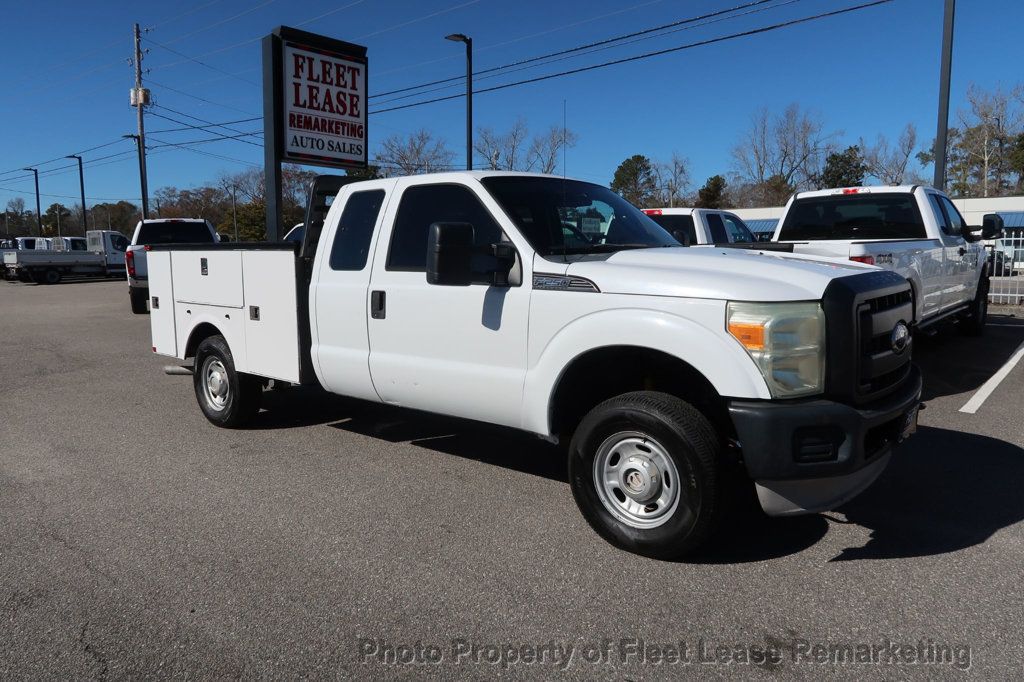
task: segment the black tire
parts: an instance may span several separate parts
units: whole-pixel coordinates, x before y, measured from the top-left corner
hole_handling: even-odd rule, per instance
[[[129,287],[130,302],[132,314],[146,314],[148,311],[147,305],[148,299],[148,289],[144,289],[133,287]]]
[[[988,277],[983,277],[979,282],[975,297],[971,304],[966,317],[961,322],[964,333],[970,336],[979,336],[983,335],[987,321],[988,305],[988,297],[990,286],[990,281]]]
[[[45,270],[43,277],[43,282],[46,284],[57,284],[62,280],[62,275],[60,271],[52,268]]]
[[[197,401],[206,418],[215,425],[227,428],[239,428],[250,422],[259,411],[263,384],[257,377],[237,372],[233,363],[233,357],[224,338],[218,334],[206,338],[198,346],[195,357],[193,380]],[[216,383],[218,391],[210,389],[210,372],[217,372],[222,375]]]
[[[625,550],[658,559],[677,559],[699,548],[713,532],[719,521],[723,483],[718,439],[712,426],[704,416],[689,404],[674,396],[658,392],[643,391],[624,394],[601,403],[584,417],[571,440],[568,466],[571,489],[582,514],[595,531],[610,543]],[[670,458],[677,474],[676,505],[668,504],[658,525],[649,528],[623,518],[627,514],[611,498],[608,485],[600,488],[595,476],[597,459],[613,463],[618,455],[609,443],[622,443],[631,448],[647,446],[649,452]],[[673,483],[662,473],[659,503]],[[621,505],[628,503],[623,490],[610,489]],[[621,480],[628,481],[631,474],[628,469]]]

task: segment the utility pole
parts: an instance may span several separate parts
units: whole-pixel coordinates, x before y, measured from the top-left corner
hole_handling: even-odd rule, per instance
[[[144,114],[144,106],[149,104],[149,91],[142,87],[142,70],[141,65],[143,54],[141,47],[141,40],[140,27],[137,22],[134,26],[134,50],[135,84],[131,94],[131,104],[137,108],[137,135],[133,136],[136,140],[138,151],[140,175],[140,183],[142,206],[142,219],[148,219],[148,191],[145,149]]]
[[[84,178],[82,157],[78,155],[69,155],[65,158],[77,159],[80,179],[80,186],[82,213],[82,225],[83,235],[88,229],[88,225],[85,193],[84,186]],[[95,227],[95,218],[93,221]]]
[[[944,190],[946,182],[946,168],[949,98],[953,32],[954,26],[955,0],[945,0],[943,31],[940,72],[940,85],[937,130],[934,153],[934,176],[933,185],[936,189]]]
[[[25,168],[22,170],[33,172],[35,180],[35,190],[37,214],[37,235],[42,237],[41,213],[38,174],[38,170],[35,168]]]

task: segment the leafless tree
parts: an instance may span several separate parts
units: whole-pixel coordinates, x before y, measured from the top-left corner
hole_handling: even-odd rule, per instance
[[[753,188],[775,186],[799,189],[811,186],[814,177],[819,175],[828,154],[833,150],[837,132],[825,133],[823,121],[817,115],[800,110],[799,104],[792,103],[780,114],[772,116],[766,107],[753,114],[750,127],[732,151],[734,173],[737,184],[745,184]]]
[[[382,175],[386,176],[437,172],[451,169],[454,158],[454,152],[448,149],[443,139],[435,138],[428,130],[422,129],[407,136],[396,134],[384,140],[374,162],[380,166]]]
[[[666,162],[656,163],[655,170],[658,182],[659,202],[662,206],[674,207],[686,203],[685,193],[691,182],[688,160],[674,151],[670,160]]]
[[[576,145],[577,137],[575,133],[557,126],[552,126],[546,131],[533,137],[527,147],[526,143],[529,136],[527,123],[521,118],[516,121],[508,132],[503,134],[497,133],[491,128],[480,127],[475,135],[474,150],[483,161],[485,167],[492,170],[508,170],[547,173],[552,173],[557,169],[563,148],[570,148]]]
[[[903,184],[908,175],[908,164],[917,144],[917,133],[916,128],[912,123],[908,123],[895,143],[891,145],[886,135],[878,134],[875,144],[868,144],[863,138],[858,142],[870,175],[886,185],[898,185]]]
[[[971,174],[976,182],[975,192],[980,189],[982,196],[989,196],[991,183],[999,194],[1005,189],[1005,146],[1011,131],[1016,131],[1020,122],[1020,113],[1011,107],[1011,99],[1015,95],[998,88],[993,91],[986,91],[971,83],[967,93],[968,109],[959,111],[958,116],[963,134],[961,140],[962,150],[970,165],[974,167]]]

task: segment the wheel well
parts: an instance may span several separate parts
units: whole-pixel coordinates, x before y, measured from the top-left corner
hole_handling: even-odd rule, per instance
[[[720,434],[730,434],[733,430],[724,400],[702,374],[683,360],[663,352],[641,347],[625,346],[612,346],[589,351],[575,358],[563,373],[553,393],[549,406],[550,431],[561,438],[567,438],[586,413],[603,401],[630,391],[645,390],[661,391],[683,399],[705,415]]]
[[[194,356],[199,344],[205,339],[215,335],[221,335],[220,330],[216,328],[213,324],[204,322],[198,325],[193,329],[187,342],[184,357],[187,358]]]

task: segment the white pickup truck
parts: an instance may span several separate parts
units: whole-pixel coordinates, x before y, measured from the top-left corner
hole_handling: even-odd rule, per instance
[[[214,228],[209,222],[203,219],[150,219],[139,221],[135,229],[125,256],[131,310],[135,314],[143,314],[147,313],[148,285],[148,273],[145,246],[153,244],[191,243],[214,243],[219,241]]]
[[[683,248],[670,234],[606,187],[552,176],[494,172],[463,172],[361,181],[322,175],[312,185],[303,242],[293,243],[166,245],[148,246],[152,351],[194,362],[190,368],[168,367],[170,373],[190,372],[199,408],[212,424],[237,428],[256,417],[267,380],[320,385],[329,392],[521,429],[567,445],[571,490],[585,518],[604,539],[629,550],[656,557],[676,557],[693,550],[715,532],[733,471],[753,479],[762,507],[774,516],[830,509],[860,492],[884,470],[897,443],[914,431],[921,393],[921,376],[911,362],[911,290],[905,278],[864,265],[736,249]]]
[[[119,232],[107,230],[88,231],[86,237],[56,237],[50,240],[50,246],[59,246],[59,248],[39,248],[45,243],[42,238],[35,238],[34,248],[5,251],[3,257],[6,279],[40,283],[57,284],[66,276],[81,277],[108,277],[123,276],[125,269],[125,250],[128,244],[127,238]]]
[[[900,274],[912,284],[914,299],[914,326],[923,328],[941,320],[956,317],[969,334],[982,334],[987,316],[989,275],[985,249],[979,240],[996,238],[1001,232],[1002,219],[994,214],[985,216],[983,228],[969,228],[953,203],[946,195],[929,186],[878,186],[831,189],[796,193],[791,197],[777,226],[773,241],[792,244],[794,253],[843,258],[877,266]]]
[[[664,228],[684,245],[714,245],[755,244],[757,240],[741,219],[731,212],[715,209],[691,208],[649,208],[642,211]]]

